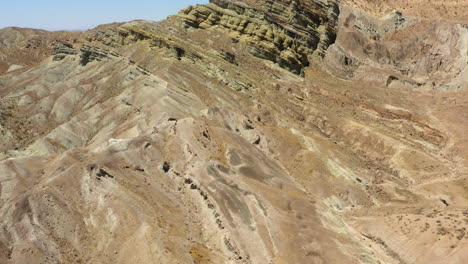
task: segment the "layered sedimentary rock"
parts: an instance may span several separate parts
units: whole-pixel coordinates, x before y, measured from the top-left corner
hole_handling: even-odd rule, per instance
[[[339,10],[336,2],[318,1],[260,1],[252,3],[222,0],[218,0],[209,5],[192,7],[182,10],[180,15],[189,27],[208,29],[214,27],[224,30],[228,34],[249,44],[248,50],[252,55],[278,63],[280,67],[285,68],[297,74],[303,73],[303,68],[309,66],[308,56],[314,52],[323,53],[336,38],[336,22]]]
[[[0,30],[0,174],[1,196],[0,263],[373,263],[463,263],[468,257],[468,195],[468,144],[465,133],[468,128],[467,51],[468,29],[461,23],[441,15],[435,20],[391,10],[384,17],[375,17],[374,1],[364,10],[358,9],[360,1],[217,1],[204,5],[189,7],[161,22],[139,21],[106,25],[84,32],[47,32],[12,28]]]

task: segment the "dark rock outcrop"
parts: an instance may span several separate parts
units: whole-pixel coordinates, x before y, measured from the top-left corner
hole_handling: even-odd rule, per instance
[[[84,46],[81,50],[80,60],[80,64],[84,66],[93,61],[100,61],[105,58],[109,57],[109,51],[105,50],[95,47],[88,46]]]
[[[56,43],[54,47],[54,55],[53,59],[54,61],[58,61],[62,60],[68,55],[74,55],[78,54],[78,51],[77,50],[73,48],[73,45],[65,43]]]

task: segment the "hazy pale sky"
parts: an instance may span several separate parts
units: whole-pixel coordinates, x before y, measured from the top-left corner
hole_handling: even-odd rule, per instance
[[[123,22],[139,19],[159,21],[165,18],[169,15],[175,14],[181,9],[190,5],[207,3],[209,0],[0,0],[0,28],[12,26],[44,29],[49,30],[77,30],[93,28],[98,25],[116,22]]]

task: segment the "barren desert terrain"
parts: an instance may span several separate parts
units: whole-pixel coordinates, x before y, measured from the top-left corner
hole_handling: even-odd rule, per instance
[[[468,1],[370,0],[211,0],[209,4],[190,6],[161,22],[135,21],[105,25],[84,32],[52,32],[19,28],[0,29],[0,263],[146,263],[359,264],[468,264]]]

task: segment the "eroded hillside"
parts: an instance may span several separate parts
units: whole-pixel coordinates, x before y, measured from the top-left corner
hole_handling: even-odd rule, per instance
[[[389,6],[403,11],[372,9],[371,1],[355,1],[305,0],[257,1],[212,0],[210,4],[189,7],[161,22],[141,21],[106,25],[84,32],[50,32],[11,28],[0,30],[0,169],[1,198],[0,263],[373,263],[463,263],[468,257],[468,143],[465,136],[468,128],[468,30],[466,26],[466,1],[460,1],[457,19],[449,19],[446,15],[422,16],[397,2]],[[430,0],[420,8],[438,8]]]

